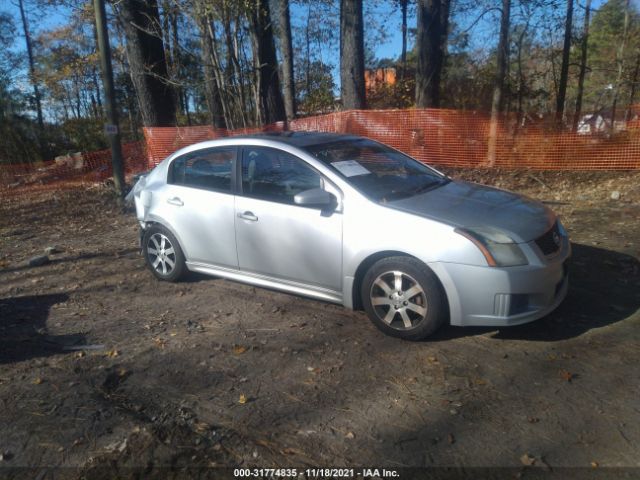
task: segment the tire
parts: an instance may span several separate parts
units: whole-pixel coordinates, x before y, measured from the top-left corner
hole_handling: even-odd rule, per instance
[[[145,231],[142,241],[142,247],[146,265],[157,278],[164,281],[175,282],[179,280],[186,271],[185,258],[180,246],[174,235],[166,228],[158,224],[154,224]]]
[[[365,311],[375,326],[388,335],[408,340],[422,340],[435,332],[447,319],[447,302],[443,289],[434,273],[418,260],[411,257],[396,256],[382,259],[372,265],[363,278],[361,290],[361,296]]]

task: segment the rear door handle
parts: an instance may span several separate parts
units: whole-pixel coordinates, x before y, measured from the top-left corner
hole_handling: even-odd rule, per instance
[[[246,220],[256,222],[254,221],[258,221],[258,217],[251,212],[249,211],[245,211],[245,212],[237,214],[237,217]]]
[[[172,205],[179,206],[183,206],[184,204],[184,202],[178,197],[174,197],[169,199],[166,202]]]

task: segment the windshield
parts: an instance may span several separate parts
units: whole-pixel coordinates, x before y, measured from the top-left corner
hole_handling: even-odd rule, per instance
[[[371,140],[363,139],[351,139],[309,146],[304,149],[336,171],[357,189],[370,198],[382,203],[412,196],[440,186],[448,182],[447,178],[423,164],[397,151]]]

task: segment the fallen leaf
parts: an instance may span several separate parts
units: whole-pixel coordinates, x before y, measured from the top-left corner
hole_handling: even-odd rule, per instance
[[[238,345],[234,345],[233,349],[233,353],[237,355],[239,355],[244,353],[247,351],[247,347],[246,346]]]
[[[568,382],[570,382],[575,378],[575,374],[573,374],[565,370],[561,370],[560,369],[559,374],[561,377],[563,379]]]
[[[199,433],[203,433],[210,430],[211,428],[212,427],[208,424],[204,422],[199,422],[194,424],[195,430]]]
[[[241,404],[245,404],[247,401],[247,397],[243,394],[241,394],[239,398],[239,403]]]
[[[288,455],[305,455],[303,451],[293,448],[288,447],[281,450],[281,453]]]
[[[40,377],[36,377],[33,381],[34,384],[38,385],[42,384],[44,380]]]
[[[352,432],[350,431],[345,434],[345,438],[349,439],[353,439],[355,438],[355,434]]]
[[[536,460],[535,457],[530,456],[527,452],[520,457],[520,459],[522,464],[526,466],[530,466],[534,465]]]
[[[427,358],[428,362],[433,364],[438,363],[438,361],[437,357],[433,356],[428,356]]]

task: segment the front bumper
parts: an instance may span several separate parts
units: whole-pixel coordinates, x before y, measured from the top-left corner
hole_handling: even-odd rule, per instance
[[[568,293],[568,264],[571,252],[570,244],[566,238],[559,253],[555,257],[548,259],[531,249],[537,256],[529,255],[530,264],[525,266],[499,268],[445,263],[430,265],[442,281],[449,301],[451,324],[462,326],[510,326],[530,322],[545,316],[558,307]]]

